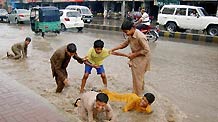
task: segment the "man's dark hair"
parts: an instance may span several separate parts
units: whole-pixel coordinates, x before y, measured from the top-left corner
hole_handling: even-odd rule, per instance
[[[73,43],[71,43],[67,45],[67,51],[71,53],[75,53],[77,50],[76,45]]]
[[[103,48],[104,46],[104,42],[101,40],[96,40],[94,43],[94,48]]]
[[[98,101],[102,102],[107,103],[109,99],[107,95],[104,93],[99,93],[98,95],[97,93],[96,100],[97,101]]]
[[[130,30],[133,26],[134,28],[134,23],[133,22],[126,19],[126,21],[125,19],[121,26],[121,29],[124,30]]]
[[[27,41],[31,42],[31,38],[30,37],[26,37],[25,41]]]
[[[144,98],[145,96],[146,98],[150,105],[151,104],[154,102],[155,98],[155,96],[151,93],[148,93],[144,94]]]

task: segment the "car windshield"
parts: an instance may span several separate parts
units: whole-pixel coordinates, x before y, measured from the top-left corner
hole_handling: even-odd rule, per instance
[[[80,13],[76,11],[74,12],[67,12],[66,16],[67,14],[67,17],[80,17],[82,15],[78,14]]]
[[[0,9],[0,13],[9,13],[4,9]]]
[[[90,10],[88,9],[83,8],[82,10],[81,8],[82,13],[85,14],[91,14]]]
[[[209,15],[204,8],[200,8],[198,9],[199,11],[201,16],[209,16]]]
[[[18,13],[30,13],[30,11],[25,9],[18,9],[18,11],[17,9]]]

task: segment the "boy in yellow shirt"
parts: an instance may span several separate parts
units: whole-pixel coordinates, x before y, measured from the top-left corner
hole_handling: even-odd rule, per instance
[[[123,109],[124,113],[125,112],[132,110],[135,110],[139,112],[143,112],[150,113],[152,112],[151,105],[154,101],[155,100],[155,96],[151,93],[145,93],[143,97],[140,97],[135,94],[136,93],[131,93],[121,94],[114,92],[112,92],[106,89],[100,91],[108,95],[110,101],[125,102],[126,102],[126,104]]]
[[[92,67],[93,68],[95,68],[97,72],[97,74],[100,74],[105,88],[107,87],[107,81],[105,71],[103,65],[103,60],[110,55],[108,49],[104,48],[104,42],[101,40],[96,40],[94,43],[94,47],[90,48],[86,57],[85,58],[84,65],[85,63],[85,72],[83,76],[80,90],[80,93],[83,93],[84,92],[84,88],[86,83],[86,81],[88,78],[89,74],[91,74]]]

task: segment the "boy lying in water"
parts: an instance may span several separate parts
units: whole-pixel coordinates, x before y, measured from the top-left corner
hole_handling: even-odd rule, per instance
[[[139,112],[143,112],[150,113],[152,112],[151,105],[154,101],[155,100],[155,96],[151,93],[145,93],[143,97],[140,97],[138,96],[134,93],[130,93],[122,94],[114,92],[112,92],[106,89],[102,90],[101,91],[101,92],[107,94],[109,98],[110,101],[125,102],[126,102],[125,107],[124,105],[123,111],[126,112],[131,110],[135,110]]]

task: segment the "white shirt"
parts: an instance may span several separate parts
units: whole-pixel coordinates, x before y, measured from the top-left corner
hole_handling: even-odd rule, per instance
[[[150,25],[149,16],[146,12],[144,12],[141,18],[142,20],[142,24],[149,25]]]

